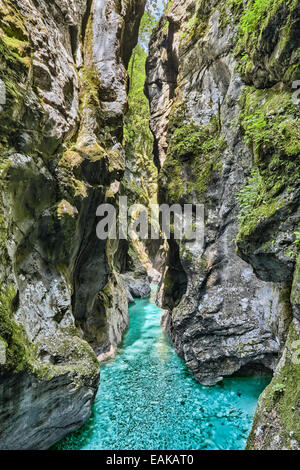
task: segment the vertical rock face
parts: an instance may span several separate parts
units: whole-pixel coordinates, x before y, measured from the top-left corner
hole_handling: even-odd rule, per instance
[[[128,204],[131,208],[131,226],[138,216],[142,205],[150,212],[150,205],[157,203],[158,173],[156,166],[153,161],[153,136],[149,127],[150,112],[148,100],[144,93],[144,87],[146,76],[145,66],[147,57],[147,47],[150,34],[149,25],[154,23],[154,19],[151,13],[146,9],[141,25],[139,42],[134,50],[128,67],[129,75],[129,86],[128,101],[129,109],[124,122],[124,146],[126,157],[126,168],[121,188],[122,194],[127,197]],[[161,277],[161,267],[163,263],[162,255],[161,240],[143,239],[132,237],[129,243],[127,261],[122,277],[127,288],[129,301],[133,302],[133,297],[143,297],[149,295],[151,290],[149,281],[158,283]],[[134,206],[137,210],[134,215]]]
[[[95,354],[86,341],[90,343],[97,354],[105,353],[117,345],[128,322],[126,293],[118,273],[123,255],[117,241],[107,244],[96,237],[96,209],[103,201],[117,205],[118,189],[126,166],[122,144],[123,116],[127,106],[127,66],[132,49],[136,43],[139,24],[145,4],[144,0],[119,1],[99,0],[57,0],[53,2],[26,0],[0,0],[0,68],[1,90],[5,89],[5,99],[1,95],[0,130],[1,164],[0,254],[1,258],[0,333],[0,448],[26,448],[44,449],[78,427],[88,418],[99,381],[99,365]]]
[[[298,387],[290,387],[288,381],[299,380],[299,365],[291,364],[290,339],[292,333],[294,344],[299,336],[299,270],[296,266],[299,224],[299,106],[293,95],[293,83],[299,79],[299,2],[215,1],[174,0],[169,5],[152,38],[148,63],[147,91],[151,109],[151,126],[155,139],[156,163],[160,170],[159,181],[160,202],[172,204],[201,203],[205,206],[205,242],[201,244],[173,240],[169,244],[168,266],[165,271],[162,303],[167,312],[164,322],[176,348],[198,380],[204,384],[212,384],[233,373],[267,368],[276,370],[274,380],[267,390],[268,402],[263,396],[249,446],[256,448],[299,448],[299,395]]]

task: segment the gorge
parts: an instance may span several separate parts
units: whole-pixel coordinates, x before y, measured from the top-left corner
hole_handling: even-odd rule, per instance
[[[135,304],[130,307],[130,325],[117,355],[102,365],[100,385],[92,416],[85,426],[58,444],[57,448],[61,450],[129,450],[133,449],[152,450],[183,450],[198,449],[205,450],[244,449],[249,432],[258,397],[270,380],[266,377],[242,377],[225,379],[223,383],[213,387],[202,386],[196,382],[163,333],[160,326],[161,311],[154,303],[155,296],[151,295],[152,299],[137,299]]]
[[[115,403],[104,386],[111,370],[120,387],[143,380],[143,368],[147,369],[147,344],[154,355],[157,346],[159,309],[142,298],[150,295],[150,284],[159,283],[157,302],[162,310],[162,324],[169,341],[161,338],[165,353],[173,359],[166,365],[176,378],[164,389],[166,413],[173,392],[187,386],[186,427],[187,439],[178,444],[190,448],[244,448],[254,412],[241,418],[242,428],[237,446],[228,442],[215,446],[205,445],[210,433],[192,437],[189,415],[198,417],[202,404],[210,395],[217,403],[233,383],[247,395],[249,385],[254,404],[262,390],[246,449],[300,449],[300,167],[299,110],[300,4],[298,0],[169,0],[159,14],[144,0],[0,0],[0,89],[6,92],[0,99],[1,193],[0,218],[0,354],[0,417],[0,449],[47,449],[86,423],[94,402],[100,433],[89,445],[93,448],[107,448],[104,429]],[[99,240],[96,235],[97,207],[104,203],[119,207],[119,197],[126,195],[131,204],[204,204],[205,216],[205,241],[199,244],[184,240]],[[128,371],[124,377],[118,367],[136,341],[145,362],[136,375]],[[159,446],[159,441],[143,443],[143,436],[137,433],[125,448]],[[200,421],[210,423],[209,410],[222,421],[223,409],[207,404]],[[117,349],[129,324],[128,303],[135,303],[131,308],[131,325],[125,336],[123,356]],[[104,361],[103,402],[99,385],[99,360]],[[163,362],[154,362],[155,378],[165,371]],[[150,322],[150,330],[142,330],[140,315]],[[270,384],[266,387],[265,374],[273,375]],[[233,396],[237,407],[233,413],[238,413],[239,397]],[[119,415],[126,419],[125,403]],[[174,414],[180,416],[181,403]]]

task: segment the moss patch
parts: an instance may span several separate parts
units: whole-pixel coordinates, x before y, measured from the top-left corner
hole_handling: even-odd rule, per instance
[[[258,427],[262,427],[264,448],[267,449],[270,444],[277,435],[278,437],[277,448],[284,449],[291,449],[292,441],[296,441],[300,446],[300,365],[299,354],[300,336],[294,324],[292,323],[286,345],[285,357],[283,365],[275,375],[272,381],[265,391],[260,399],[259,407],[256,413],[253,429],[249,437],[247,445],[247,449],[255,449],[256,442],[259,437],[255,437],[255,432]]]
[[[293,283],[291,295],[291,300],[292,304],[299,306],[300,306],[300,255],[299,253],[297,260]]]
[[[16,304],[16,289],[12,286],[5,287],[3,285],[0,291],[0,340],[3,341],[6,346],[6,363],[1,365],[0,366],[0,373],[11,371],[17,373],[29,366],[31,355],[32,357],[32,351],[21,326],[15,323],[12,317],[14,308]]]
[[[194,194],[198,200],[203,199],[213,175],[213,174],[222,170],[222,163],[221,156],[226,147],[224,140],[220,136],[220,132],[219,125],[216,118],[213,118],[210,124],[206,126],[198,126],[191,121],[185,119],[182,115],[182,107],[179,112],[174,115],[170,122],[169,129],[169,143],[166,161],[159,177],[159,184],[164,194],[164,200],[166,200],[165,189],[167,192],[167,201],[170,203],[179,203],[185,200],[192,200]],[[185,173],[188,167],[190,174],[186,183]]]
[[[238,198],[241,208],[240,219],[241,225],[238,240],[240,240],[252,232],[262,220],[270,218],[278,210],[285,206],[291,192],[297,189],[300,178],[300,162],[299,158],[300,150],[300,131],[299,110],[293,105],[291,92],[275,87],[265,90],[257,90],[249,86],[244,92],[241,100],[242,110],[240,117],[240,122],[245,134],[245,140],[253,152],[254,158],[254,164],[252,174],[247,183],[240,191]]]
[[[99,92],[100,84],[99,73],[93,65],[89,67],[85,67],[81,70],[80,77],[81,88],[80,89],[80,110],[81,112],[91,106],[100,107]]]
[[[284,0],[249,0],[244,7],[239,17],[238,36],[238,40],[235,49],[235,54],[239,58],[240,64],[239,68],[247,81],[251,82],[255,76],[256,67],[264,55],[267,59],[267,66],[279,79],[280,75],[286,81],[290,82],[296,79],[296,76],[299,71],[299,58],[293,53],[293,63],[290,62],[291,53],[295,51],[295,44],[292,51],[291,48],[297,36],[297,32],[299,25],[298,0],[292,0],[288,2]],[[231,2],[233,7],[243,3],[239,0]]]
[[[0,24],[0,78],[5,85],[5,104],[1,104],[3,108],[0,114],[0,127],[1,133],[0,146],[6,146],[11,134],[14,136],[18,126],[21,126],[21,121],[25,108],[25,101],[30,73],[30,69],[32,60],[29,40],[25,25],[17,9],[16,9],[9,0],[1,1]]]

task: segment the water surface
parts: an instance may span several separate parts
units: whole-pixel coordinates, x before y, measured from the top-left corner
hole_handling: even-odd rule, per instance
[[[222,383],[212,387],[205,387],[198,384],[187,370],[185,364],[177,355],[162,331],[160,326],[161,310],[147,299],[137,301],[130,309],[130,327],[116,356],[101,365],[101,383],[90,420],[78,431],[69,436],[59,443],[56,448],[64,450],[183,450],[244,449],[259,396],[270,380],[266,377],[249,377],[225,379]]]

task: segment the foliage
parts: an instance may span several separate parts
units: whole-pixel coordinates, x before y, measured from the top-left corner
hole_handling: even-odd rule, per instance
[[[278,448],[290,450],[292,441],[300,442],[300,424],[298,411],[299,407],[300,391],[300,365],[298,359],[297,346],[299,342],[299,332],[294,323],[290,325],[289,335],[287,339],[284,353],[280,362],[280,366],[275,373],[271,383],[266,389],[260,399],[259,406],[254,419],[254,424],[247,445],[248,449],[253,449],[257,440],[257,429],[262,429],[263,433],[262,437],[265,449],[269,448],[270,442],[274,441],[276,435],[277,444]]]
[[[148,153],[153,141],[153,138],[149,128],[149,124],[150,114],[148,101],[144,94],[144,85],[146,76],[145,69],[147,54],[141,45],[139,43],[135,49],[129,65],[129,78],[130,82],[129,97],[129,110],[126,116],[125,121],[124,133],[125,141],[125,146],[131,146],[133,152],[138,150],[138,153]]]
[[[146,8],[145,12],[142,18],[139,31],[139,43],[143,48],[143,49],[147,50],[149,40],[152,32],[156,25],[157,21],[147,8]]]
[[[21,371],[28,363],[29,351],[23,334],[22,327],[14,322],[12,318],[16,293],[14,286],[10,286],[6,287],[2,286],[0,290],[0,338],[6,346],[6,364],[1,366],[1,370],[12,370],[15,372]]]
[[[285,205],[291,191],[295,189],[299,183],[300,171],[299,155],[300,151],[299,133],[300,129],[299,118],[299,111],[292,103],[291,92],[274,88],[258,90],[248,86],[244,92],[240,102],[242,109],[240,116],[240,122],[245,134],[245,140],[253,152],[254,156],[254,163],[252,175],[246,186],[241,189],[238,198],[241,208],[240,219],[241,225],[238,239],[248,235],[255,229],[262,220],[271,217],[274,213]]]
[[[153,137],[149,127],[150,113],[148,101],[144,93],[144,86],[146,78],[146,69],[147,51],[146,44],[152,30],[156,22],[152,15],[146,10],[141,23],[140,34],[140,39],[139,43],[134,50],[129,65],[129,94],[128,99],[129,109],[125,117],[124,128],[124,144],[126,153],[127,161],[131,169],[132,176],[123,181],[123,187],[131,198],[132,203],[143,201],[143,203],[148,202],[152,199],[157,189],[157,170],[153,162]]]
[[[293,104],[290,91],[277,91],[275,88],[266,90],[257,90],[249,86],[243,94],[241,101],[243,110],[240,116],[242,126],[245,130],[246,144],[254,143],[254,150],[257,157],[261,154],[262,144],[266,150],[267,147],[276,148],[276,155],[285,154],[289,156],[298,155],[300,151],[299,130],[300,132],[299,115],[299,111]]]
[[[242,223],[244,221],[250,211],[255,207],[262,203],[262,195],[261,190],[263,187],[263,180],[258,170],[253,168],[251,175],[251,177],[246,185],[242,187],[237,196],[237,199],[241,208],[239,219]]]
[[[297,237],[296,238],[295,242],[296,246],[300,246],[300,232],[296,232],[293,234]]]
[[[216,145],[215,140],[215,136],[210,134],[207,128],[197,126],[192,123],[188,126],[183,126],[176,129],[172,137],[173,151],[179,157],[183,157],[192,154],[196,151],[200,151],[205,152],[214,150]]]
[[[178,203],[182,200],[190,199],[193,195],[200,199],[204,196],[214,173],[218,172],[221,168],[221,155],[226,147],[224,142],[220,135],[219,126],[216,117],[212,119],[211,123],[205,126],[199,126],[194,123],[185,117],[185,113],[184,106],[180,106],[177,112],[175,111],[170,121],[169,130],[169,143],[166,161],[160,175],[160,183],[163,188],[167,189],[167,196],[170,203]],[[182,176],[187,170],[190,174],[188,177],[188,182],[184,185],[185,178]]]
[[[240,26],[242,31],[245,33],[254,32],[262,18],[263,18],[265,14],[273,3],[274,0],[254,0],[251,6],[247,8],[241,18]]]
[[[286,387],[285,386],[283,383],[276,383],[276,384],[272,386],[272,392],[275,393],[280,393],[284,392]]]
[[[299,5],[297,0],[250,0],[245,3],[243,0],[228,0],[225,9],[226,13],[229,8],[233,18],[238,24],[238,40],[235,47],[235,53],[239,58],[239,69],[248,83],[252,83],[257,79],[263,81],[268,79],[265,77],[256,75],[259,62],[265,57],[268,61],[268,68],[273,71],[274,76],[279,82],[278,75],[281,74],[284,81],[292,81],[297,74],[299,67],[299,61],[295,52],[291,60],[290,43],[297,32],[297,22]],[[276,54],[272,53],[274,49],[270,49],[270,45],[276,45]],[[270,41],[266,38],[270,37]]]

